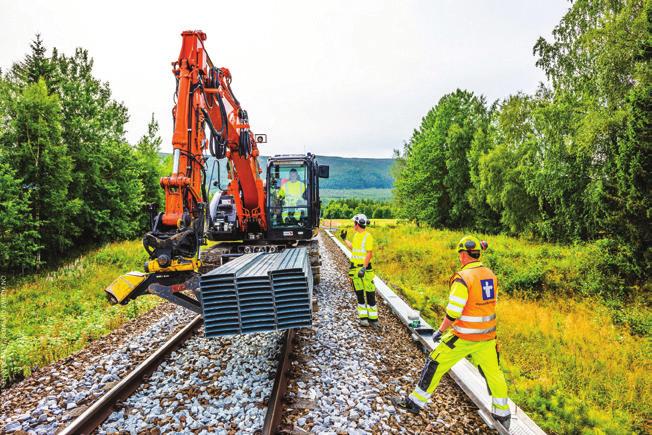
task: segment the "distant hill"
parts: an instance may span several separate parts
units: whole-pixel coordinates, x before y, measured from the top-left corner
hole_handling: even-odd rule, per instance
[[[328,189],[360,189],[379,188],[383,189],[392,188],[394,182],[390,171],[393,163],[393,159],[351,158],[327,156],[317,156],[319,164],[330,165],[330,178],[325,180],[320,180],[320,187]]]
[[[391,175],[391,169],[394,159],[353,158],[329,156],[317,156],[317,159],[320,164],[330,166],[330,178],[320,180],[320,188],[327,189],[347,190],[352,189],[392,189],[394,180]],[[222,160],[220,171],[222,186],[226,185],[226,177],[225,162]],[[259,161],[264,172],[266,170],[267,156],[262,156]],[[210,179],[213,162],[211,158],[208,165],[207,175]],[[214,177],[216,177],[217,167],[214,170]],[[161,154],[165,157],[170,153]]]

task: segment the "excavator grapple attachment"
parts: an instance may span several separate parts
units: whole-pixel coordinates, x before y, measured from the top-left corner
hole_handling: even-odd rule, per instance
[[[197,298],[197,292],[199,288],[199,273],[192,271],[166,271],[150,273],[130,272],[117,278],[105,290],[109,301],[113,304],[119,303],[123,305],[140,296],[146,294],[155,295],[195,312],[201,314],[200,304]],[[188,295],[189,291],[196,296],[194,298]]]

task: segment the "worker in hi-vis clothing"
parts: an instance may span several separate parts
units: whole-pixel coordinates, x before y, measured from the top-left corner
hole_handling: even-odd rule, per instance
[[[459,241],[457,248],[462,268],[450,278],[450,293],[445,318],[432,338],[438,344],[428,358],[417,385],[409,396],[392,398],[392,402],[399,407],[416,414],[427,404],[444,374],[462,358],[470,356],[487,383],[489,393],[492,397],[492,417],[508,429],[510,425],[510,412],[508,404],[507,387],[504,376],[499,366],[499,356],[496,341],[496,304],[498,292],[498,281],[493,272],[479,261],[481,250],[487,249],[487,243],[472,236],[466,236]],[[452,325],[452,331],[447,331]]]
[[[350,263],[349,275],[352,280],[357,299],[357,311],[359,323],[363,326],[378,327],[378,311],[376,300],[375,287],[373,281],[375,275],[372,267],[371,260],[373,256],[374,242],[374,238],[366,228],[369,223],[368,218],[363,214],[357,214],[353,218],[355,232],[351,241],[346,240],[347,231],[342,231],[340,235],[352,253]]]
[[[283,183],[279,191],[279,198],[283,199],[283,205],[282,218],[285,223],[290,215],[298,221],[301,216],[301,210],[294,207],[301,205],[305,205],[305,201],[304,194],[306,190],[305,184],[299,180],[297,170],[293,167],[289,172],[289,180]]]

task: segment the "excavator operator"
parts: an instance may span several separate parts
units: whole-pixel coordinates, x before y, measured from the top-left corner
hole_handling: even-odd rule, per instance
[[[289,172],[289,180],[283,183],[279,191],[279,198],[283,200],[283,205],[282,218],[283,222],[288,222],[288,217],[292,216],[297,221],[299,221],[301,217],[301,210],[295,207],[305,204],[305,194],[306,188],[305,183],[299,180],[298,171],[293,167]]]

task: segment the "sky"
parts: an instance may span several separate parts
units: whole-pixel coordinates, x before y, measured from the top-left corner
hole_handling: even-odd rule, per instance
[[[546,77],[536,66],[532,48],[539,36],[548,37],[571,3],[566,0],[380,0],[278,1],[216,0],[203,2],[139,1],[108,1],[0,0],[0,66],[4,70],[25,56],[36,33],[40,33],[48,48],[57,47],[62,53],[73,54],[76,47],[86,48],[95,61],[95,77],[110,83],[114,98],[127,106],[130,117],[127,138],[133,144],[144,134],[152,112],[160,124],[164,151],[171,151],[173,78],[170,63],[178,58],[182,30],[200,29],[207,33],[206,49],[216,65],[228,67],[233,75],[232,90],[248,113],[253,132],[268,134],[268,143],[259,145],[264,155],[311,152],[322,155],[387,158],[409,138],[425,114],[444,95],[458,88],[468,89],[493,101],[518,92],[532,93]]]

